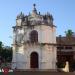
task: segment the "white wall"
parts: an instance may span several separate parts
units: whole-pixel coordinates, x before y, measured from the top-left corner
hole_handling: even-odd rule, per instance
[[[47,45],[44,46],[38,45],[33,44],[35,45],[30,44],[32,45],[27,44],[23,47],[20,47],[17,53],[16,52],[17,57],[16,55],[16,60],[17,64],[16,65],[18,69],[30,69],[30,56],[32,52],[37,52],[39,56],[39,69],[55,69],[56,67],[55,68],[56,60],[56,56],[55,55],[57,54],[54,55],[55,52],[56,54],[56,50],[51,49],[54,47]],[[54,63],[54,64],[53,65],[53,63]]]
[[[38,42],[41,43],[56,43],[56,35],[55,31],[56,33],[55,27],[53,27],[45,25],[37,25],[39,26],[34,26],[34,28],[30,28],[29,26],[29,28],[25,28],[25,29],[24,31],[24,27],[21,31],[20,28],[17,34],[18,36],[19,33],[23,34],[24,38],[25,41],[29,41],[30,39],[30,33],[32,30],[36,30],[38,33]],[[24,35],[24,33],[25,33],[25,34]]]
[[[40,42],[41,43],[50,43],[48,44],[52,43],[53,44],[54,43],[55,45],[56,41],[56,35],[55,31],[56,33],[55,27],[52,28],[51,26],[41,25],[37,25],[39,26],[34,26],[34,28],[29,28],[31,27],[27,28],[26,26],[24,30],[24,28],[22,29],[18,29],[17,35],[20,33],[24,35],[24,40],[25,42],[29,40],[30,40],[29,37],[29,35],[32,30],[36,30],[38,33],[38,40],[39,44],[26,44],[28,43],[21,45],[23,46],[19,45],[21,46],[17,46],[18,48],[17,47],[17,51],[16,53],[16,48],[14,45],[13,48],[13,52],[14,50],[13,57],[13,58],[16,63],[16,68],[21,69],[30,69],[30,54],[34,51],[38,53],[39,55],[39,69],[56,69],[56,47],[52,45],[47,45],[41,46]]]

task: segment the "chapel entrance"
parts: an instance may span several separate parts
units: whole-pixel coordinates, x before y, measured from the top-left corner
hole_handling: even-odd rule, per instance
[[[30,68],[38,68],[38,54],[36,52],[32,52],[30,56]]]

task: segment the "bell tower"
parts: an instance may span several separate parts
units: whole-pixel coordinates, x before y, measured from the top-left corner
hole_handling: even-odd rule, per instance
[[[17,16],[16,22],[16,26],[13,26],[13,34],[14,34],[13,38],[15,38],[12,40],[16,40],[13,43],[13,58],[12,62],[13,62],[12,68],[23,69],[30,69],[34,68],[43,69],[56,69],[56,60],[57,62],[56,55],[57,55],[56,50],[56,45],[55,47],[56,41],[56,27],[53,23],[53,19],[54,20],[52,15],[49,13],[47,13],[44,15],[38,13],[36,7],[35,8],[36,4],[33,4],[33,8],[32,13],[28,14],[30,15],[24,15],[23,13],[19,13],[21,14]]]

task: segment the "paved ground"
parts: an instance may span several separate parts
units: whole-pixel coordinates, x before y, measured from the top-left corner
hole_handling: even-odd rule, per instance
[[[73,72],[66,73],[62,72],[55,72],[43,71],[17,71],[13,73],[16,75],[75,75],[75,73]]]
[[[44,71],[16,71],[6,74],[0,72],[0,75],[75,75],[75,72],[66,72],[68,73],[60,72],[56,72]]]

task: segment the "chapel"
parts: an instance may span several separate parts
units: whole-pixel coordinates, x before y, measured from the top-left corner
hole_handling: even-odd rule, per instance
[[[13,69],[17,68],[15,69],[56,69],[57,67],[56,68],[57,56],[56,41],[56,27],[53,22],[54,19],[53,18],[52,13],[51,15],[48,11],[46,14],[41,14],[41,13],[37,11],[36,6],[36,4],[33,4],[33,7],[32,12],[27,15],[23,15],[25,14],[21,12],[18,16],[17,14],[16,20],[16,24],[17,25],[13,26],[13,42],[12,46],[13,50],[12,67]]]

